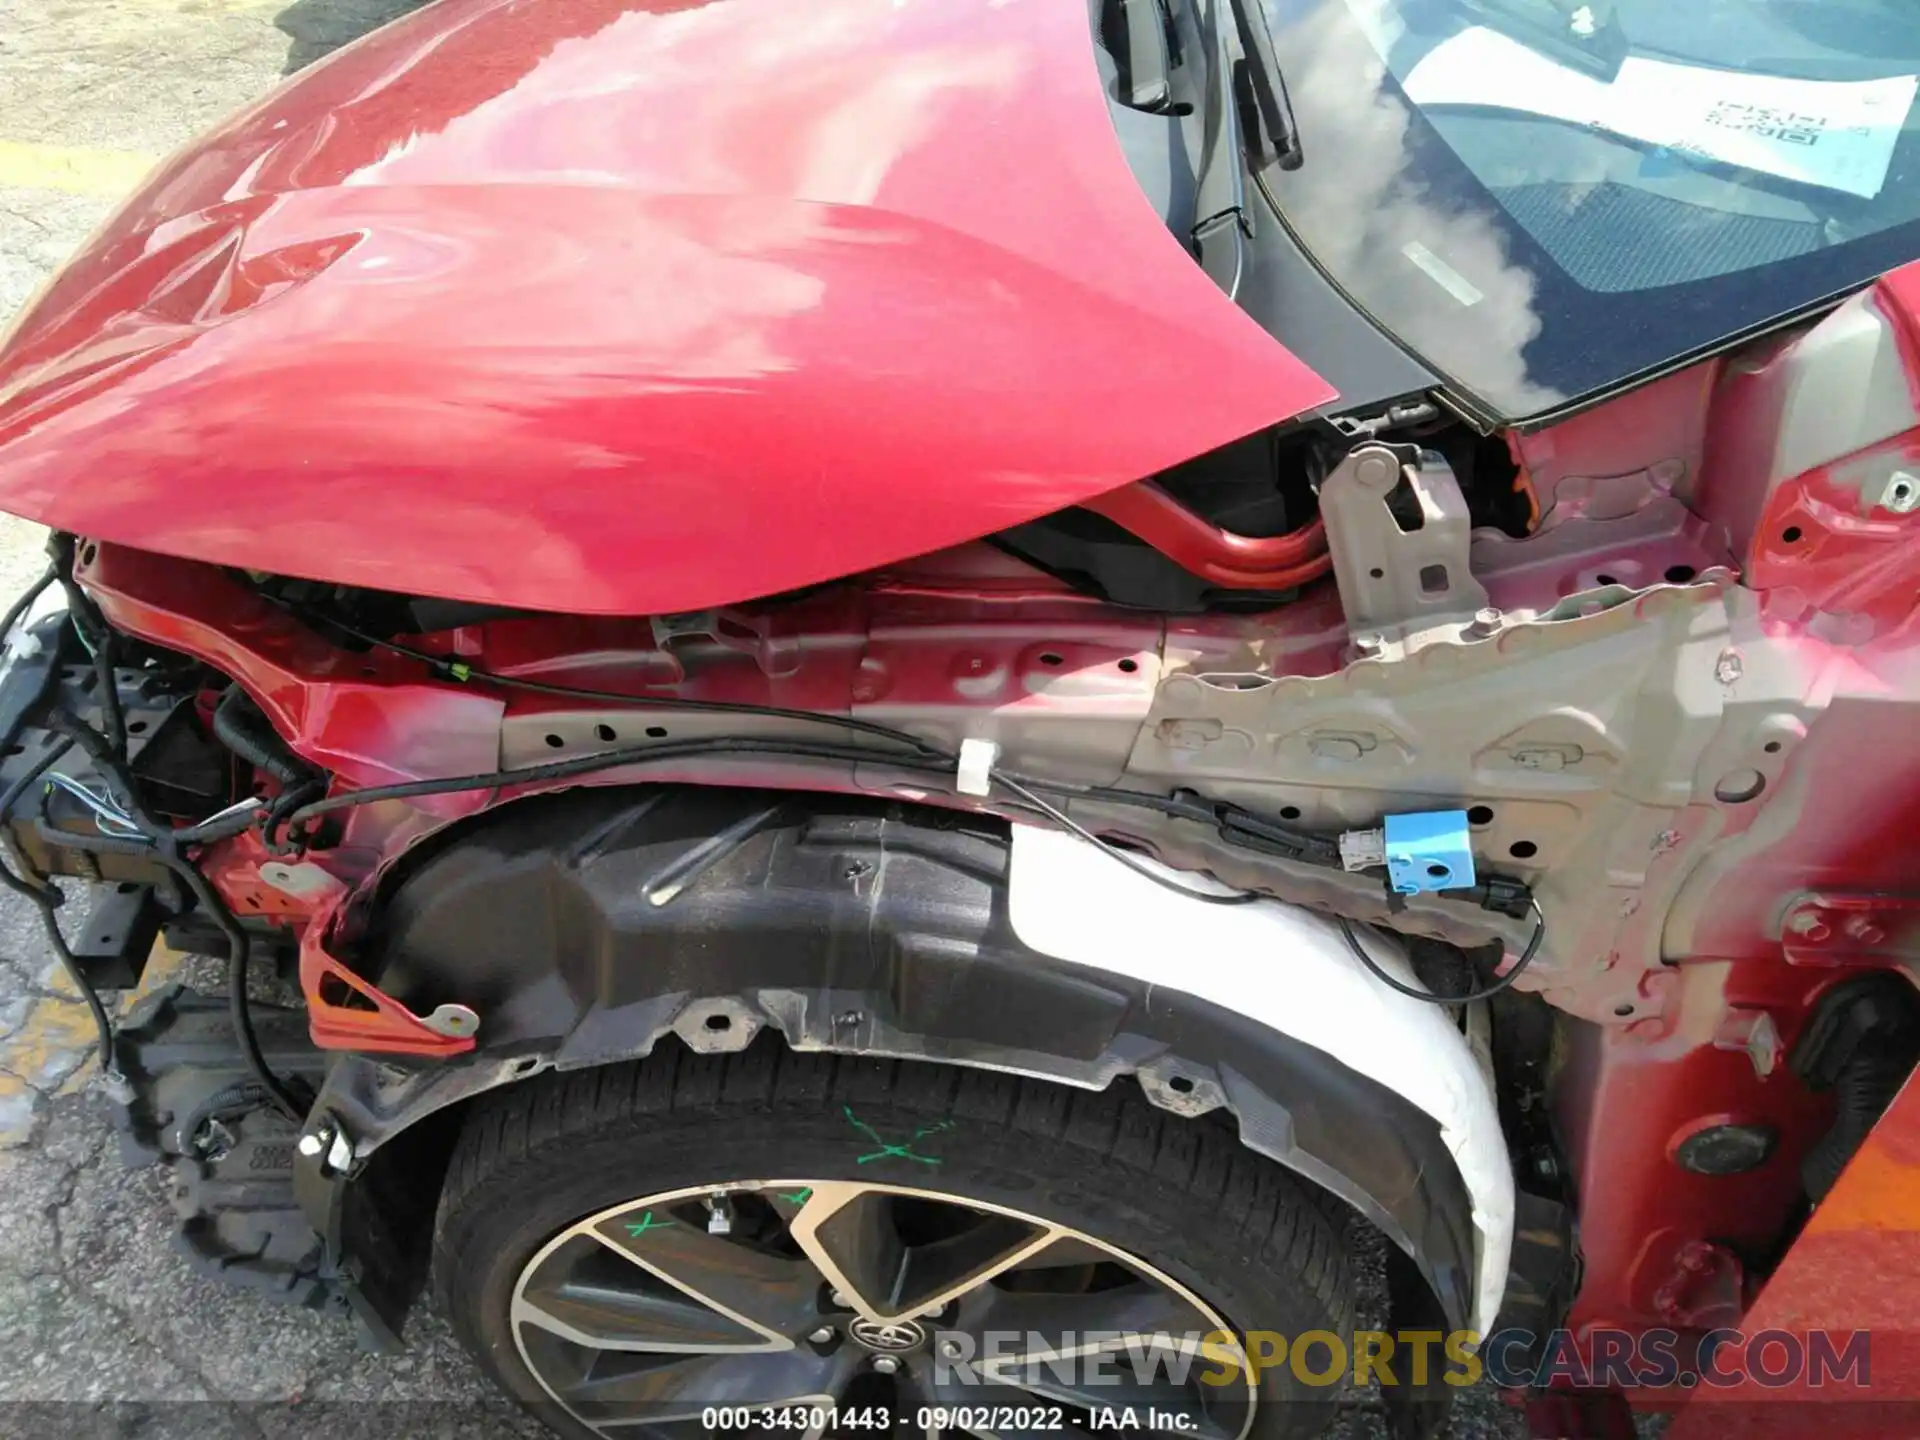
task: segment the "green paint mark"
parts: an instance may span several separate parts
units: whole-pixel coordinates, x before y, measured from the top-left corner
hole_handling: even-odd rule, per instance
[[[651,1210],[645,1212],[638,1223],[628,1222],[625,1226],[631,1238],[639,1238],[652,1229],[665,1228],[672,1222],[668,1220],[656,1220]]]
[[[920,1127],[905,1141],[897,1144],[888,1142],[868,1124],[857,1117],[848,1105],[842,1109],[848,1121],[881,1148],[856,1158],[856,1164],[863,1165],[876,1160],[896,1158],[928,1166],[936,1166],[942,1163],[940,1159],[916,1153],[913,1146],[925,1137],[955,1128],[952,1121],[943,1121]]]
[[[811,1187],[803,1187],[795,1191],[789,1192],[776,1192],[777,1197],[797,1207],[803,1206],[812,1195],[813,1191]]]

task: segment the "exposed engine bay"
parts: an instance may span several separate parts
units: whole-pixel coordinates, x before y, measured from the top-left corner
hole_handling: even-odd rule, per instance
[[[950,1401],[1020,1393],[1090,1437],[1104,1394],[1072,1377],[944,1390],[948,1351],[1012,1331],[1096,1362],[1151,1340],[1185,1356],[1291,1333],[1294,1364],[1234,1367],[1224,1394],[1152,1371],[1137,1393],[1205,1440],[1303,1440],[1345,1397],[1298,1373],[1309,1335],[1361,1336],[1367,1268],[1394,1334],[1441,1336],[1516,1399],[1569,1388],[1670,1407],[1812,1239],[1848,1232],[1856,1274],[1913,1237],[1845,1197],[1853,1180],[1911,1197],[1919,1040],[1920,240],[1914,25],[1893,6],[1364,5],[1343,0],[816,0],[802,26],[769,0],[441,0],[352,46],[163,165],[0,340],[0,508],[51,531],[48,573],[0,620],[0,881],[32,905],[97,1027],[101,1075],[130,1159],[165,1163],[189,1263],[395,1342],[427,1275],[463,1343],[501,1388],[574,1440],[710,1422],[706,1406],[888,1402],[932,1435],[1010,1431],[952,1420]],[[1382,1387],[1399,1434],[1435,1431],[1452,1377]],[[225,988],[153,983],[155,941],[226,964]],[[1666,1371],[1613,1374],[1645,1340],[1666,1345]]]
[[[798,1047],[980,1057],[1031,1070],[1023,1049],[968,1048],[969,1020],[897,1030],[830,988],[783,1013],[784,979],[703,963],[633,1002],[653,1017],[616,1044],[581,1010],[507,977],[535,940],[517,922],[669,813],[697,843],[634,880],[651,906],[671,905],[810,806],[836,845],[902,814],[986,846],[1001,819],[1072,831],[1156,886],[1211,903],[1273,897],[1332,918],[1379,983],[1471,1012],[1500,996],[1489,1063],[1536,1238],[1581,1212],[1589,1280],[1575,1312],[1700,1326],[1727,1314],[1745,1256],[1764,1256],[1835,1174],[1912,1062],[1911,998],[1826,983],[1908,957],[1915,926],[1897,827],[1920,786],[1907,697],[1915,693],[1911,515],[1920,506],[1909,334],[1913,282],[1897,276],[1809,328],[1677,373],[1598,409],[1536,432],[1482,436],[1429,401],[1279,427],[1068,511],[846,580],[706,611],[627,618],[533,612],[224,568],[79,536],[56,536],[52,571],[67,607],[13,630],[4,692],[9,883],[54,913],[53,875],[102,887],[87,933],[59,941],[93,989],[133,986],[155,934],[235,960],[229,1001],[176,993],[102,1037],[131,1145],[179,1166],[191,1248],[211,1267],[307,1304],[350,1308],[383,1338],[397,1330],[409,1201],[372,1206],[394,1136],[445,1154],[430,1122],[471,1095],[556,1065],[597,1063],[674,1033],[695,1049],[732,1049],[772,1025]],[[1737,1201],[1690,1194],[1695,1220],[1648,1231],[1639,1209],[1579,1202],[1623,1132],[1676,1134],[1676,1164],[1697,1178],[1755,1169]],[[1082,1084],[1133,1072],[1154,1102],[1181,1113],[1235,1103],[1172,1039],[1160,1059],[1128,1059],[1113,1029],[1060,1075]],[[1472,1244],[1414,1234],[1425,1221],[1377,1206],[1389,1178],[1348,1198],[1423,1261],[1456,1317],[1470,1313]],[[594,935],[605,973],[551,981],[612,1004],[620,944],[657,944],[613,888],[557,931]],[[248,955],[298,974],[311,1050],[292,1011],[249,1013]],[[1459,813],[1459,829],[1412,851],[1429,878],[1397,883],[1395,820]],[[1564,1250],[1512,1260],[1539,1298],[1572,1292]],[[231,1175],[296,1146],[312,1171],[265,1189]],[[1365,927],[1414,942],[1412,970],[1375,963]],[[694,819],[710,786],[738,793],[722,819]],[[528,865],[541,877],[512,908],[489,909]],[[1702,1299],[1660,1268],[1670,1263],[1721,1288]],[[921,947],[983,944],[912,923]],[[1672,1187],[1648,1170],[1614,1186]]]

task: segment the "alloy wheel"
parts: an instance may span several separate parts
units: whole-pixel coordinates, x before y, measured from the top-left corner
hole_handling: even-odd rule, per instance
[[[513,1290],[511,1322],[522,1360],[554,1401],[580,1422],[609,1435],[708,1433],[720,1411],[795,1434],[820,1434],[833,1413],[861,1412],[861,1434],[884,1415],[895,1429],[1008,1437],[1030,1429],[1090,1430],[1102,1412],[1151,1410],[1201,1440],[1237,1440],[1251,1425],[1256,1395],[1226,1321],[1197,1296],[1141,1259],[1059,1222],[923,1189],[839,1180],[752,1180],[646,1196],[593,1214],[554,1236],[528,1261]]]

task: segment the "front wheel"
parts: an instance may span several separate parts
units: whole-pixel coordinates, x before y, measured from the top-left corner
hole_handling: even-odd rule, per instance
[[[483,1099],[468,1114],[442,1199],[435,1241],[436,1287],[464,1342],[507,1390],[565,1434],[692,1436],[727,1427],[762,1433],[1069,1435],[1148,1426],[1208,1440],[1315,1434],[1330,1417],[1343,1377],[1246,1363],[1245,1334],[1348,1333],[1351,1313],[1344,1243],[1318,1198],[1290,1173],[1243,1149],[1223,1115],[1184,1120],[1153,1108],[1127,1083],[1101,1093],[928,1064],[795,1055],[766,1043],[738,1056],[700,1057],[675,1047],[637,1064],[542,1078]],[[1270,1359],[1280,1348],[1265,1338],[1249,1348]]]

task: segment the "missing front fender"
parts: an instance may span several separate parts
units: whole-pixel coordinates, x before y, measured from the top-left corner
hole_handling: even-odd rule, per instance
[[[1475,1306],[1475,1202],[1435,1119],[1395,1091],[1317,1047],[1175,982],[1180,970],[1204,961],[1193,950],[1169,955],[1170,975],[1154,980],[1041,954],[1016,935],[1009,916],[1010,832],[998,822],[855,798],[805,800],[739,789],[656,788],[543,796],[502,807],[431,842],[386,884],[362,914],[360,970],[418,1013],[455,1001],[479,1012],[481,1044],[474,1055],[413,1068],[342,1056],[319,1102],[348,1124],[362,1153],[372,1153],[424,1117],[546,1066],[575,1070],[645,1055],[672,1032],[698,1049],[728,1049],[770,1028],[791,1048],[943,1062],[1041,1077],[1094,1090],[1135,1075],[1151,1100],[1179,1114],[1230,1111],[1245,1142],[1346,1200],[1416,1260],[1453,1324],[1467,1324]]]

